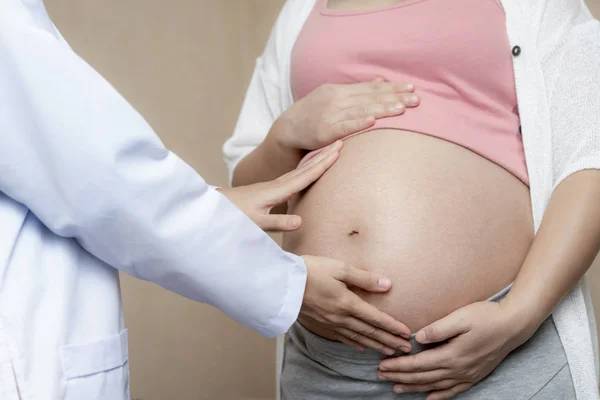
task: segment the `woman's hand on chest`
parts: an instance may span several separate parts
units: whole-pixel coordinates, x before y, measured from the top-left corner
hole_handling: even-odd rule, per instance
[[[274,140],[281,148],[293,151],[301,150],[310,151],[324,147],[340,139],[373,126],[376,119],[400,115],[404,113],[407,107],[415,107],[420,103],[417,95],[413,93],[414,85],[407,83],[385,82],[380,78],[373,82],[341,85],[328,84],[320,87],[298,101],[281,116],[278,121],[278,129],[270,132],[268,139]]]

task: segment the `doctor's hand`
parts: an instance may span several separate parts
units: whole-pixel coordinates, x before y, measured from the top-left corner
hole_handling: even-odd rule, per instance
[[[302,223],[301,217],[297,215],[270,214],[271,209],[280,204],[285,203],[295,194],[303,190],[321,177],[336,161],[343,146],[342,142],[338,141],[321,153],[299,168],[288,173],[272,181],[245,186],[217,189],[254,221],[258,226],[267,231],[291,231],[299,229]]]
[[[319,149],[349,135],[366,129],[374,125],[376,119],[400,115],[404,113],[407,107],[416,107],[419,103],[419,98],[414,92],[414,84],[399,82],[386,82],[379,78],[372,82],[339,85],[331,84],[323,85],[295,103],[276,121],[266,140],[279,145],[280,149],[294,152]]]
[[[308,327],[317,327],[321,330],[325,330],[339,341],[360,349],[373,348],[387,355],[393,355],[398,348],[410,349],[410,344],[408,340],[411,334],[408,327],[366,302],[348,288],[350,287],[360,288],[372,292],[387,292],[391,287],[390,280],[382,276],[349,266],[343,262],[327,258],[310,256],[303,256],[308,272],[305,294],[298,321]]]

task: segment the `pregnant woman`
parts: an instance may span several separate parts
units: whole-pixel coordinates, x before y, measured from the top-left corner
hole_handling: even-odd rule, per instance
[[[284,247],[291,252],[334,257],[393,278],[393,290],[383,295],[356,293],[408,326],[414,334],[410,344],[391,349],[383,331],[379,342],[366,339],[361,333],[327,329],[323,321],[302,319],[292,328],[287,339],[282,379],[283,399],[444,399],[456,396],[462,399],[598,399],[596,333],[589,297],[582,278],[600,247],[600,50],[600,27],[580,0],[288,0],[257,66],[235,134],[224,147],[234,186],[268,180],[292,169],[343,135],[345,146],[336,164],[304,194],[290,201],[290,208],[304,219],[302,229],[284,236]],[[381,77],[390,82],[411,82],[418,97],[393,92],[405,89],[401,84],[383,83],[361,84]]]

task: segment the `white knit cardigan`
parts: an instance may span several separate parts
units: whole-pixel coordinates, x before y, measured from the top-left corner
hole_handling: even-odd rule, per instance
[[[568,176],[581,169],[600,169],[600,23],[595,20],[582,0],[502,0],[506,15],[509,44],[521,47],[521,54],[512,58],[526,159],[530,181],[530,192],[535,232],[537,230],[553,190]],[[234,134],[224,145],[225,158],[231,177],[237,164],[263,141],[273,123],[293,102],[290,86],[290,63],[292,47],[317,0],[288,0],[273,29],[264,53],[258,60]],[[557,307],[552,315],[566,353],[578,400],[600,399],[598,392],[598,358],[596,330],[591,301],[585,282],[581,280]]]

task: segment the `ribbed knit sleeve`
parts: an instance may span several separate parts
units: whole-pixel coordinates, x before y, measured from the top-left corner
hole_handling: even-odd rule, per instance
[[[563,7],[569,3],[573,5],[576,1],[550,0],[545,14],[556,15],[556,18],[544,18],[549,26],[553,19],[570,21],[568,31],[563,28],[564,24],[554,24],[555,32],[560,32],[559,37],[548,32],[539,35],[546,38],[544,43],[539,47],[542,52],[541,63],[544,72],[549,104],[552,145],[553,189],[571,174],[584,169],[600,169],[600,22],[593,18],[586,6],[571,7],[567,13]]]
[[[289,83],[284,76],[287,72],[287,56],[290,50],[291,44],[288,39],[289,22],[296,19],[294,6],[297,10],[297,0],[286,2],[271,32],[263,54],[256,61],[255,67],[233,135],[226,142],[223,147],[224,158],[229,172],[229,183],[231,183],[236,166],[264,140],[274,122],[287,108],[289,102],[286,98]]]

